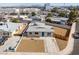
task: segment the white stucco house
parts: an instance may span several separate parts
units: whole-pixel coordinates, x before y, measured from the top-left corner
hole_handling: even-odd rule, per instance
[[[26,30],[24,34],[28,36],[34,36],[43,37],[52,36],[53,35],[53,31],[52,26],[46,25],[44,24],[46,23],[36,22],[31,22],[29,25],[28,29]]]

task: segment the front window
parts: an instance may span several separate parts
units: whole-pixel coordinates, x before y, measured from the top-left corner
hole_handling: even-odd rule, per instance
[[[29,34],[32,34],[32,32],[29,32]]]
[[[35,32],[35,34],[38,34],[38,32]]]
[[[51,33],[49,32],[48,31],[47,36],[51,36]]]

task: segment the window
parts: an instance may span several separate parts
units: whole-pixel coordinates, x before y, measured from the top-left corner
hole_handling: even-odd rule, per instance
[[[51,33],[49,32],[48,31],[47,36],[51,36]]]
[[[32,34],[32,32],[29,32],[29,34]]]
[[[38,32],[35,32],[35,34],[38,34]]]

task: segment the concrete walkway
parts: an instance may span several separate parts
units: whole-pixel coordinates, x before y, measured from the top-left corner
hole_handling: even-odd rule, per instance
[[[46,53],[50,54],[54,53],[52,54],[56,54],[59,50],[58,45],[57,45],[55,40],[53,39],[55,38],[49,37],[42,37],[40,38],[45,40],[44,41],[45,49]]]

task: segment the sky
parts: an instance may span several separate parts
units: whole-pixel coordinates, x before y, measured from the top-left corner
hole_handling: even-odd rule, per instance
[[[79,1],[79,0],[0,0],[0,3],[47,3],[45,2],[52,3],[78,3]]]
[[[40,6],[44,6],[45,3],[0,3],[0,7],[5,6],[28,6],[35,5],[38,6],[36,5]],[[79,3],[50,3],[51,6],[72,6],[70,5],[75,6],[79,5]]]
[[[28,5],[26,6],[34,5],[38,5],[43,6],[45,2],[46,3],[51,3],[51,5],[56,6],[65,6],[63,5],[68,6],[72,6],[70,5],[75,6],[79,5],[79,1],[77,0],[78,1],[74,0],[0,0],[0,7],[3,6],[18,6],[22,5],[20,6],[25,5],[23,6]],[[29,3],[31,4],[26,4]],[[65,4],[64,5],[64,3],[65,3]]]

